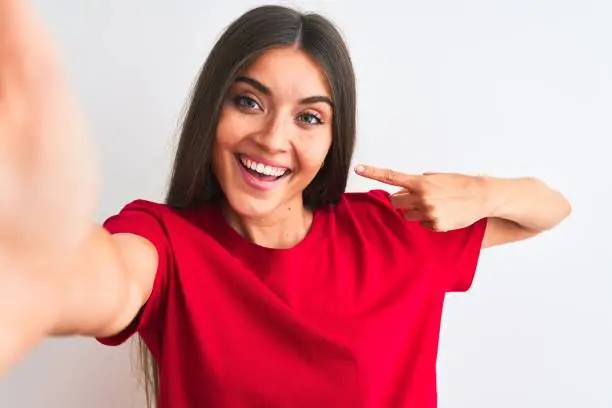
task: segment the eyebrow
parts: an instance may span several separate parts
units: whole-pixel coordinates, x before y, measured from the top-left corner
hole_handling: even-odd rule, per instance
[[[253,78],[246,76],[238,76],[235,81],[237,83],[246,83],[250,85],[266,96],[272,96],[272,92],[269,87],[268,87],[259,81]],[[299,102],[301,104],[305,104],[318,103],[320,102],[327,103],[333,110],[334,106],[333,101],[329,97],[321,95],[317,95],[300,99]]]

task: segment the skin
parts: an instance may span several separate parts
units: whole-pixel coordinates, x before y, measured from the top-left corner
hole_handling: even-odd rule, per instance
[[[96,163],[90,139],[45,31],[20,0],[0,0],[0,173],[0,306],[0,375],[44,337],[58,335],[108,336],[121,331],[131,322],[150,296],[159,260],[153,244],[133,234],[109,235],[102,227],[93,223],[98,185]],[[261,57],[242,74],[268,87],[268,94],[250,81],[235,83],[223,107],[214,148],[214,171],[227,197],[225,213],[231,225],[244,236],[264,246],[289,247],[303,239],[313,218],[304,208],[300,194],[320,169],[331,142],[331,106],[321,101],[298,102],[304,98],[330,96],[317,64],[295,48],[272,50]],[[489,218],[484,247],[525,239],[557,226],[570,212],[570,205],[563,196],[535,178],[503,179],[455,174],[408,175],[388,169],[364,166],[357,169],[358,174],[400,188],[391,203],[429,228],[447,230],[466,226],[481,218]],[[245,185],[237,172],[236,152],[261,156],[291,169],[291,174],[272,190],[256,192]],[[251,99],[241,98],[237,105],[237,95],[248,95]],[[322,117],[319,125],[312,114]]]
[[[442,232],[466,227],[483,218],[488,220],[482,247],[486,248],[527,239],[554,228],[571,213],[571,206],[564,196],[537,178],[527,177],[510,179],[449,173],[426,173],[422,175],[410,175],[387,169],[358,165],[355,170],[357,174],[393,186],[400,187],[399,191],[391,196],[391,202],[394,207],[403,211],[406,219],[421,222],[425,227]]]
[[[331,144],[333,112],[330,93],[325,77],[318,66],[307,54],[294,47],[269,50],[242,72],[230,90],[221,111],[213,153],[213,170],[226,198],[226,215],[231,225],[240,233],[257,244],[270,247],[292,247],[304,237],[310,226],[312,215],[303,205],[302,192],[308,186],[322,166]],[[291,174],[283,176],[277,186],[271,190],[261,191],[250,187],[244,180],[236,157],[239,153],[267,160],[289,169]]]

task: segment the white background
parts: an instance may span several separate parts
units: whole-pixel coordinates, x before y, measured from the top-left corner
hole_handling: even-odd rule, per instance
[[[353,54],[359,85],[359,143],[355,160],[411,172],[436,171],[482,172],[500,176],[536,175],[566,193],[575,207],[571,218],[556,230],[530,241],[484,252],[472,292],[450,296],[445,313],[439,360],[440,407],[505,408],[608,408],[612,406],[612,241],[611,237],[612,177],[612,3],[604,1],[438,0],[402,2],[328,1],[287,3],[326,14],[342,28]],[[57,40],[75,88],[83,104],[100,149],[105,178],[99,216],[100,221],[134,198],[162,199],[168,176],[177,123],[196,73],[222,29],[240,14],[258,3],[252,1],[156,0],[40,0],[33,2]],[[131,370],[132,347],[104,348],[91,339],[46,340],[0,382],[0,408],[119,408],[140,406],[141,395]],[[352,177],[351,191],[380,186]]]

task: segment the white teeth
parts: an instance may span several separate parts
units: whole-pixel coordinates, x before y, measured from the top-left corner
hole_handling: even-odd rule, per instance
[[[243,158],[241,156],[240,160],[242,164],[246,167],[263,175],[279,177],[285,174],[288,169],[284,168],[275,167],[256,162],[249,159]]]

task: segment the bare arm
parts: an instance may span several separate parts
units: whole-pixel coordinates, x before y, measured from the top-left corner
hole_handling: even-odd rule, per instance
[[[532,237],[555,227],[571,213],[571,205],[563,195],[536,178],[519,178],[515,179],[485,178],[483,183],[487,205],[487,212],[489,219],[483,242],[483,248],[499,245],[526,239]]]
[[[46,336],[75,334],[97,336],[106,336],[121,330],[135,317],[151,291],[157,266],[157,254],[152,244],[133,235],[112,236],[101,227],[91,225],[96,212],[100,180],[96,150],[60,65],[51,39],[42,25],[23,0],[0,0],[0,329],[0,373],[5,370],[39,340]]]
[[[0,274],[0,307],[11,312],[0,314],[2,333],[0,337],[0,373],[17,360],[42,338],[55,335],[80,335],[102,337],[112,335],[121,331],[133,320],[148,298],[153,284],[157,267],[157,253],[153,245],[146,240],[135,235],[123,234],[113,236],[97,225],[75,256],[67,262],[45,266],[44,270],[24,273]]]
[[[429,228],[440,231],[446,231],[466,227],[482,219],[487,218],[487,227],[481,247],[489,247],[526,239],[553,228],[571,213],[571,205],[563,195],[536,178],[530,177],[510,179],[471,176],[454,173],[426,173],[422,175],[412,175],[404,174],[388,169],[382,169],[369,166],[358,166],[356,172],[362,176],[403,188],[391,196],[391,202],[394,207],[403,211],[406,219],[421,222]]]

